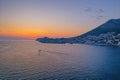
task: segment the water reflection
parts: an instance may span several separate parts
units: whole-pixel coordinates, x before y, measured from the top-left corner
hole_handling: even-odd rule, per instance
[[[38,54],[39,56],[42,50],[40,48],[38,51]]]
[[[120,52],[119,48],[107,47],[96,46],[84,45],[76,45],[78,44],[72,45],[68,44],[64,45],[52,44],[43,44],[33,41],[9,41],[7,42],[0,42],[0,44],[2,43],[0,50],[0,79],[3,80],[20,80],[24,79],[31,80],[56,80],[54,79],[61,80],[120,80],[120,75],[119,77],[120,71],[120,63],[119,65],[120,59]],[[5,48],[4,44],[5,44],[10,47],[9,48]]]

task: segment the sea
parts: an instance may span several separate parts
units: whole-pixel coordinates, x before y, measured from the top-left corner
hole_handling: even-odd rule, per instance
[[[120,80],[120,49],[119,47],[105,46],[98,46],[79,44],[51,44],[41,43],[34,40],[6,40],[2,41],[1,39],[0,44],[0,80]]]

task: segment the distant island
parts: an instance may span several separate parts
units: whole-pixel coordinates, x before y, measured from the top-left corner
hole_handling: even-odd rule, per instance
[[[74,44],[84,44],[99,45],[105,45],[116,46],[120,46],[120,19],[112,19],[110,20],[94,29],[84,34],[78,36],[67,38],[47,38],[49,37],[38,38],[35,40],[43,43],[52,43],[63,44],[67,43]]]

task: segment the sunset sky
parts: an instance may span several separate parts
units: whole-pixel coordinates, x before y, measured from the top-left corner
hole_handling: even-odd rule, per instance
[[[120,0],[0,0],[0,36],[10,36],[19,37],[34,38],[47,36],[50,37],[70,37],[79,35],[84,33],[100,25],[110,19],[116,19],[120,18]]]

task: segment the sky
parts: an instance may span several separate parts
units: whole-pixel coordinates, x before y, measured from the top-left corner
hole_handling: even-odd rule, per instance
[[[48,36],[49,37],[70,37],[79,35],[84,33],[102,24],[111,19],[116,19],[120,18],[120,0],[0,0],[0,36],[4,36],[21,37],[29,38],[34,39],[40,37]]]

